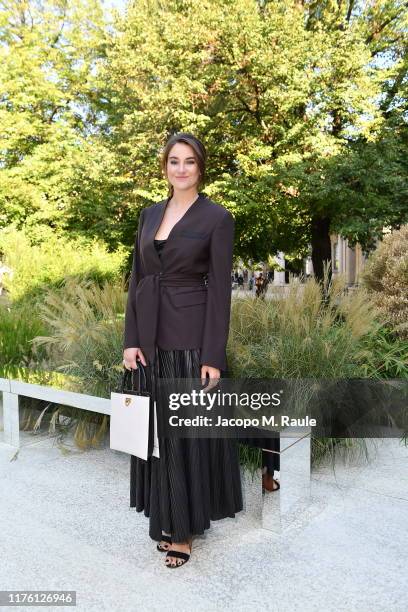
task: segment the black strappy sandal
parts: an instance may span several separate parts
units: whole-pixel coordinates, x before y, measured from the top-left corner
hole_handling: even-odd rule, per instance
[[[170,536],[162,534],[161,540],[169,544],[170,546],[172,543],[172,541]],[[168,548],[163,548],[158,542],[157,546],[157,550],[161,552],[167,552],[168,550]]]
[[[171,550],[167,552],[166,559],[172,557],[176,557],[177,559],[181,559],[181,562],[177,561],[176,562],[175,564],[169,563],[165,563],[166,567],[172,568],[176,568],[180,567],[186,563],[190,559],[192,546],[192,542],[190,542],[190,554],[183,552],[175,550]]]

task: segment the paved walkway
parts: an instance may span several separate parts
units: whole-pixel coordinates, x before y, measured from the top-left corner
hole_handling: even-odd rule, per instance
[[[193,555],[186,566],[172,571],[163,566],[164,555],[155,550],[155,544],[148,538],[148,519],[128,507],[128,456],[105,449],[81,453],[73,446],[64,455],[52,440],[33,438],[23,433],[24,446],[13,461],[11,448],[0,443],[1,544],[0,589],[72,589],[77,591],[77,610],[87,612],[108,610],[112,612],[214,610],[236,610],[313,611],[404,612],[407,608],[406,581],[406,561],[408,538],[408,449],[395,440],[380,441],[377,455],[370,464],[339,465],[334,476],[330,466],[313,471],[312,502],[300,521],[279,535],[260,527],[259,482],[246,486],[247,510],[234,518],[212,523],[212,529],[194,542]]]

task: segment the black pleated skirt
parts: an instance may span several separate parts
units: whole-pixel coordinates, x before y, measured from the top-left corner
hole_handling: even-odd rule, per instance
[[[160,458],[150,457],[147,461],[131,456],[130,467],[130,507],[135,507],[138,512],[144,511],[145,516],[149,518],[149,534],[152,539],[157,541],[161,540],[162,531],[170,533],[174,542],[183,542],[193,535],[203,534],[210,526],[210,522],[232,516],[243,509],[238,446],[236,440],[230,439],[177,438],[173,439],[162,438],[158,440]],[[201,378],[200,356],[200,349],[178,350],[164,350],[156,347],[156,361],[155,376],[165,378]]]

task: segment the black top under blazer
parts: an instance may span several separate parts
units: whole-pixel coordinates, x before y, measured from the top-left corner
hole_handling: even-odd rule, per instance
[[[130,279],[125,318],[124,348],[140,347],[150,364],[155,360],[155,345],[166,350],[200,348],[200,364],[227,370],[226,349],[229,329],[231,298],[231,276],[234,235],[234,218],[228,210],[212,201],[203,193],[199,193],[197,199],[172,229],[163,248],[161,259],[154,246],[154,238],[163,218],[169,198],[143,209],[140,215],[133,256],[133,265]]]

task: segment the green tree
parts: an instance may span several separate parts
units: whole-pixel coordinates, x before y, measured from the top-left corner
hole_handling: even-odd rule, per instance
[[[191,131],[203,137],[208,146],[211,161],[206,191],[231,209],[237,220],[237,252],[245,258],[264,259],[276,250],[305,253],[310,241],[316,276],[322,277],[324,260],[330,259],[330,231],[337,230],[369,247],[384,224],[400,224],[406,217],[403,201],[405,163],[403,157],[404,106],[399,101],[403,91],[406,60],[403,34],[407,19],[402,2],[249,2],[245,0],[170,1],[145,0],[130,4],[125,19],[119,23],[108,50],[104,76],[107,124],[111,125],[110,145],[123,154],[122,169],[132,176],[137,187],[130,195],[138,207],[164,194],[164,185],[158,169],[157,157],[166,138],[175,131]],[[373,167],[373,159],[380,172],[373,172],[367,181],[367,170]],[[394,57],[389,65],[383,64],[386,55]]]
[[[97,65],[104,53],[106,26],[99,0],[50,0],[46,1],[8,0],[0,3],[0,59],[2,68],[0,75],[0,227],[13,223],[18,227],[25,226],[34,241],[42,240],[55,231],[71,231],[74,225],[78,233],[86,233],[89,227],[89,210],[92,210],[92,224],[109,243],[118,223],[113,214],[105,214],[111,209],[111,186],[117,182],[115,155],[104,147],[104,142],[95,133],[99,120],[93,105],[96,88]]]
[[[237,229],[236,254],[246,259],[264,260],[279,249],[294,256],[305,256],[310,242],[315,273],[321,278],[324,262],[330,258],[330,231],[337,231],[369,249],[384,225],[396,227],[407,220],[406,193],[406,109],[407,65],[406,42],[407,12],[403,0],[347,0],[296,0],[289,2],[246,0],[141,0],[129,3],[124,18],[118,17],[111,29],[104,20],[99,0],[7,1],[0,6],[0,50],[3,70],[0,81],[0,226],[14,220],[31,228],[31,235],[58,230],[103,238],[113,249],[121,241],[131,246],[140,208],[165,196],[166,185],[159,169],[158,156],[165,141],[174,131],[191,131],[206,141],[210,162],[205,192],[234,212]]]

